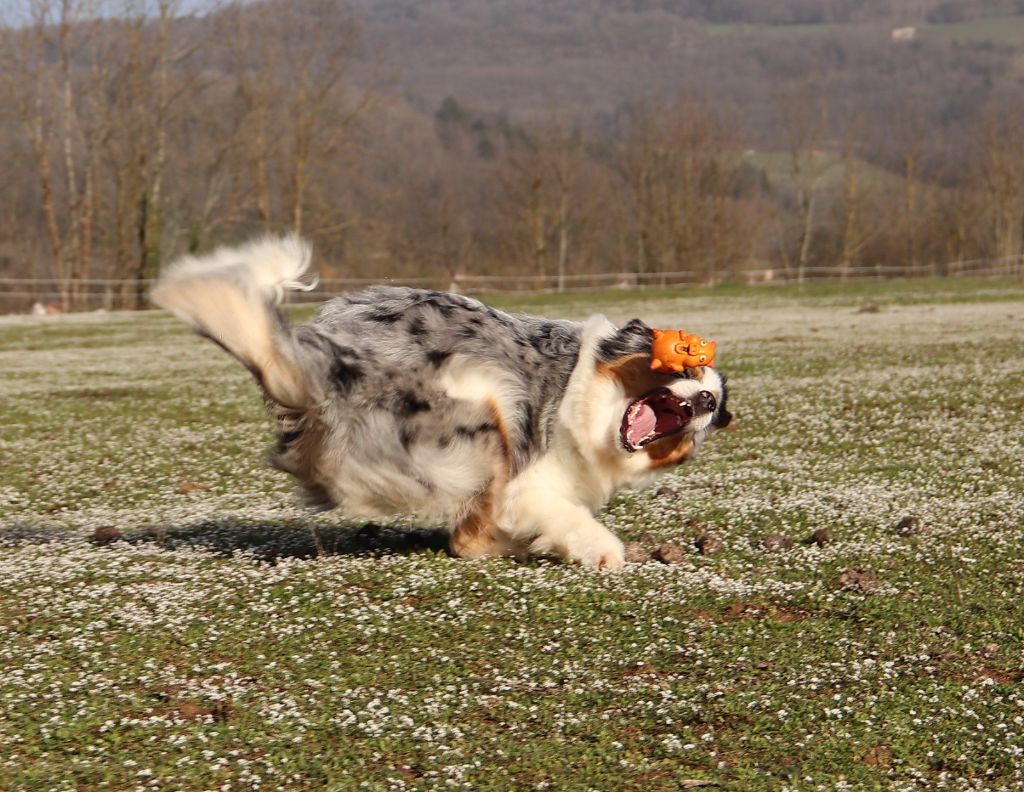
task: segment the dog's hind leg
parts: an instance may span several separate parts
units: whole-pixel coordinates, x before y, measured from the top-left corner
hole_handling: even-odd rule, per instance
[[[452,553],[460,558],[472,559],[484,557],[511,556],[525,559],[527,553],[525,544],[515,542],[506,532],[501,529],[494,517],[493,510],[498,498],[498,494],[504,487],[499,483],[503,477],[497,477],[476,504],[470,514],[455,526],[450,539],[450,548]]]
[[[525,542],[517,541],[501,528],[495,516],[507,490],[511,464],[508,435],[504,416],[500,407],[495,399],[490,399],[488,405],[498,431],[500,443],[499,454],[494,457],[493,476],[489,483],[473,504],[467,516],[455,525],[450,538],[450,551],[460,558],[472,559],[484,557],[510,556],[525,560],[528,554]]]
[[[450,551],[458,557],[468,559],[503,556],[526,557],[526,550],[524,546],[516,543],[488,516],[477,514],[472,514],[457,525],[452,533],[450,540]]]

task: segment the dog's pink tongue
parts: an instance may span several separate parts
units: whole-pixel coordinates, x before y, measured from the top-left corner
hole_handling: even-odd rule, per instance
[[[627,431],[627,438],[632,445],[636,446],[644,439],[655,429],[657,421],[656,415],[653,409],[647,404],[641,404],[639,409],[633,417]]]

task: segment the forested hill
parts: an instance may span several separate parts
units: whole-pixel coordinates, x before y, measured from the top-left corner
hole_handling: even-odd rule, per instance
[[[442,286],[471,275],[551,277],[689,272],[704,280],[840,273],[961,271],[963,262],[1024,260],[1024,0],[830,2],[742,0],[256,0],[220,3],[203,15],[181,1],[126,0],[120,13],[95,14],[95,0],[32,0],[33,15],[14,20],[0,1],[0,85],[0,160],[6,164],[0,210],[0,276],[48,284],[38,297],[68,307],[143,305],[146,284],[173,256],[264,231],[294,231],[310,237],[335,273],[377,277],[428,277]],[[6,305],[21,309],[37,298],[7,287]]]
[[[423,111],[433,112],[447,95],[480,108],[507,111],[513,118],[559,113],[607,124],[618,111],[643,99],[670,99],[682,94],[694,94],[735,109],[746,134],[767,145],[776,144],[777,106],[780,93],[824,94],[831,99],[833,120],[840,124],[848,107],[858,119],[887,119],[910,99],[927,124],[955,133],[958,125],[970,120],[990,96],[1024,89],[1024,0],[832,0],[726,0],[353,0],[352,8],[363,21],[365,51],[383,65],[404,96]],[[893,41],[893,29],[914,27],[911,40]]]

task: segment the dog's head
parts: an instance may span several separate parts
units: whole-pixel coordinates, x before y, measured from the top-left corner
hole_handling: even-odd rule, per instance
[[[604,436],[602,445],[622,457],[621,462],[637,473],[678,465],[693,456],[708,434],[729,424],[732,417],[727,408],[728,392],[725,377],[712,367],[694,367],[679,373],[650,370],[653,330],[640,320],[634,319],[601,341],[597,348],[597,374],[612,401],[603,421],[609,425],[593,427]]]

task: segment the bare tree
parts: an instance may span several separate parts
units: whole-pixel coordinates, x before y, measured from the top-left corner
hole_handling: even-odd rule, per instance
[[[554,171],[557,199],[555,217],[555,229],[557,236],[557,290],[561,293],[565,288],[565,281],[568,268],[572,224],[582,202],[576,200],[576,188],[584,155],[581,139],[578,133],[572,133],[564,126],[558,126],[553,133],[556,151]]]
[[[874,191],[871,175],[865,172],[867,168],[860,151],[863,137],[857,134],[858,125],[850,119],[845,126],[847,133],[843,138],[841,160],[842,168],[841,203],[842,221],[840,241],[840,278],[846,279],[854,267],[859,264],[862,251],[877,233],[877,224],[871,222],[868,216]]]
[[[648,109],[633,125],[623,151],[622,160],[624,175],[632,196],[637,234],[637,272],[664,272],[685,267],[695,267],[709,275],[731,266],[733,257],[747,248],[747,240],[737,233],[738,214],[731,193],[734,180],[737,146],[723,123],[708,104],[685,99],[671,107]]]
[[[167,155],[167,129],[172,100],[169,74],[172,62],[180,62],[191,53],[191,47],[172,53],[171,27],[179,5],[178,0],[156,0],[157,10],[156,31],[153,54],[155,73],[150,116],[152,121],[151,146],[140,151],[139,168],[142,186],[138,200],[137,221],[138,247],[138,261],[135,270],[135,305],[140,308],[144,304],[147,281],[154,277],[159,267],[160,241],[162,230],[161,202],[163,181]]]
[[[402,198],[404,203],[400,233],[394,234],[395,250],[397,256],[412,264],[411,270],[419,276],[439,276],[449,288],[457,291],[459,278],[466,272],[476,243],[474,225],[470,220],[470,192],[465,185],[457,186],[444,177],[446,172],[442,153],[438,153],[422,165],[419,173],[411,174]]]
[[[106,24],[103,47],[95,52],[90,72],[94,83],[104,86],[103,99],[93,110],[102,133],[96,137],[95,148],[100,151],[112,193],[110,200],[115,208],[106,219],[110,232],[114,277],[133,282],[120,296],[126,306],[141,307],[145,304],[146,285],[158,271],[166,243],[165,236],[166,177],[172,148],[171,135],[188,108],[201,104],[203,96],[194,57],[206,40],[201,33],[183,37],[179,28],[182,0],[122,0],[117,17]]]
[[[36,167],[41,211],[47,232],[54,276],[58,282],[58,291],[62,309],[76,308],[81,298],[74,286],[90,273],[92,254],[92,226],[94,206],[95,164],[91,146],[91,129],[80,117],[83,87],[72,66],[88,45],[93,26],[91,15],[95,9],[85,0],[33,0],[28,6],[28,19],[21,29],[9,32],[10,47],[6,48],[5,79],[10,83],[22,126],[31,144]]]
[[[778,100],[781,123],[787,155],[789,181],[795,197],[795,220],[797,229],[796,252],[796,275],[798,283],[803,283],[810,260],[816,217],[817,204],[822,183],[833,162],[818,150],[827,131],[828,100],[815,95],[805,86],[802,90],[782,95]],[[783,243],[782,251],[784,264],[789,268],[790,257]]]
[[[511,148],[497,177],[502,186],[506,203],[527,233],[534,271],[544,277],[549,269],[549,260],[553,255],[557,291],[564,291],[575,236],[581,235],[585,224],[588,202],[580,189],[580,175],[586,159],[585,145],[581,133],[562,120],[553,120],[539,126],[523,142]]]
[[[247,116],[248,140],[259,223],[265,230],[282,224],[299,233],[318,230],[311,227],[307,216],[315,190],[315,176],[345,144],[347,132],[371,103],[372,95],[369,91],[352,91],[346,83],[359,33],[357,23],[338,0],[311,0],[300,4],[270,3],[257,6],[233,5],[231,17],[236,20],[235,59],[239,93]],[[278,189],[286,197],[284,217],[277,221],[272,193],[275,169],[282,175]],[[320,221],[333,226],[333,218]]]
[[[1021,131],[1024,127],[1024,113],[1017,108],[999,111],[990,111],[982,121],[983,147],[981,158],[982,181],[987,198],[991,232],[993,253],[996,258],[1015,260],[1018,272],[1024,268],[1024,138]]]
[[[922,238],[921,233],[922,218],[926,209],[927,193],[922,176],[922,165],[928,136],[922,108],[916,96],[911,95],[904,98],[897,115],[893,131],[894,138],[893,142],[898,160],[901,179],[902,212],[901,223],[905,247],[904,262],[912,274],[917,274],[921,259]]]

